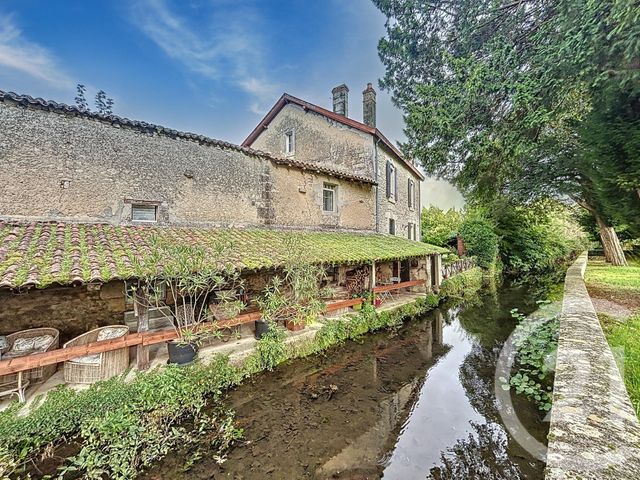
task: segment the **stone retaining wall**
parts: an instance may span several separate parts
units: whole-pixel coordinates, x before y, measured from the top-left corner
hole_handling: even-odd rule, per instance
[[[584,282],[583,277],[587,262],[587,255],[585,251],[567,271],[562,312],[560,319],[560,335],[557,355],[547,461],[546,479],[614,479],[619,480],[640,478],[640,424],[636,416],[610,348],[604,335]]]

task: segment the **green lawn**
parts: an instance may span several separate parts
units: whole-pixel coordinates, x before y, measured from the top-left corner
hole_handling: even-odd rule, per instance
[[[631,317],[624,319],[616,319],[609,315],[600,313],[599,317],[605,334],[617,358],[621,370],[624,374],[625,383],[637,414],[640,418],[640,259],[628,258],[629,267],[613,267],[606,264],[602,258],[594,258],[589,260],[585,276],[587,287],[592,298],[603,298],[625,307],[633,312]]]
[[[623,322],[603,314],[602,313],[599,317],[608,341],[615,354],[617,349],[621,349],[618,360],[620,369],[624,374],[625,383],[635,409],[637,415],[640,419],[640,315],[637,314]]]
[[[614,267],[607,264],[600,258],[595,259],[590,259],[588,265],[585,277],[587,284],[599,287],[608,288],[621,289],[627,291],[636,291],[640,296],[640,260],[636,259],[628,259],[629,267]]]

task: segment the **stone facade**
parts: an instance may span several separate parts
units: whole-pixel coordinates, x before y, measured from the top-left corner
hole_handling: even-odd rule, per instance
[[[360,131],[313,112],[304,110],[301,106],[291,103],[287,103],[269,125],[267,129],[252,143],[251,147],[277,155],[288,155],[285,151],[285,134],[293,131],[295,144],[294,153],[290,157],[303,161],[329,166],[344,172],[352,172],[373,178],[375,174],[372,159],[374,155],[374,141],[371,135]]]
[[[131,220],[132,205],[140,203],[156,206],[158,224],[220,226],[277,226],[297,228],[337,228],[372,231],[375,227],[373,185],[273,162],[268,157],[247,153],[237,146],[215,145],[168,135],[148,133],[98,119],[13,105],[0,102],[0,180],[3,185],[0,195],[0,217],[45,220],[65,220],[119,224],[136,223]],[[337,185],[339,189],[337,215],[322,215],[322,188],[325,181]]]
[[[370,84],[364,92],[364,102],[367,106],[367,125],[356,122],[337,112],[330,112],[296,98],[285,95],[243,144],[276,155],[285,155],[296,160],[320,165],[372,178],[378,185],[374,188],[375,204],[375,230],[380,233],[390,233],[390,219],[395,223],[395,235],[420,241],[420,189],[421,177],[381,139],[379,133],[375,128],[375,92]],[[386,162],[392,162],[397,173],[397,194],[389,198],[387,194]],[[409,204],[409,179],[413,182],[413,203]],[[292,151],[286,151],[292,137],[293,143]]]
[[[378,187],[376,191],[377,213],[377,231],[383,233],[389,233],[390,220],[395,221],[395,235],[414,240],[412,229],[415,225],[415,239],[419,241],[421,237],[420,228],[420,180],[411,172],[384,146],[378,144],[376,159],[377,157]],[[386,170],[387,160],[395,166],[397,177],[397,196],[387,197],[386,182]],[[411,179],[414,183],[414,194],[413,207],[409,206],[409,193],[408,183]]]

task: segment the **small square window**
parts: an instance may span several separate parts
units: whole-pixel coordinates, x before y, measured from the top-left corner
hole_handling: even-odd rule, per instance
[[[396,228],[395,219],[389,219],[389,234],[394,235],[395,235],[396,230],[394,229]]]
[[[293,154],[295,150],[295,139],[294,132],[292,131],[288,131],[290,132],[285,133],[285,153],[288,154]]]
[[[131,218],[133,221],[148,222],[157,222],[157,205],[152,205],[132,204],[132,213]]]
[[[323,212],[336,212],[336,196],[337,186],[329,183],[323,183]]]

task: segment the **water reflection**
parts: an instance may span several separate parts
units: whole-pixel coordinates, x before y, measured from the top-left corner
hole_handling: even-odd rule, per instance
[[[510,289],[496,297],[486,297],[480,306],[433,313],[421,320],[410,323],[395,334],[385,333],[369,336],[360,343],[349,343],[332,350],[326,356],[293,362],[242,386],[230,394],[229,399],[245,432],[247,444],[232,450],[226,463],[220,466],[211,458],[201,459],[188,474],[181,471],[183,459],[178,455],[168,458],[146,475],[150,478],[225,478],[242,479],[367,478],[404,479],[542,478],[543,465],[531,458],[515,444],[501,425],[493,392],[493,370],[500,346],[514,326],[508,312],[514,306],[523,307],[523,291]],[[524,424],[537,428],[541,437],[546,433],[537,413],[529,404],[516,404]]]

